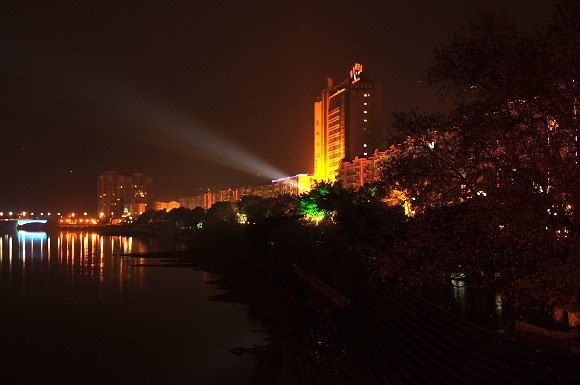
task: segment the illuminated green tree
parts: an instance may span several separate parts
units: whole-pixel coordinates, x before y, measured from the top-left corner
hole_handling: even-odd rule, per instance
[[[308,220],[316,222],[322,222],[335,219],[336,211],[345,192],[345,190],[339,182],[318,182],[309,192],[301,195],[298,201],[298,213],[305,216],[304,217]]]

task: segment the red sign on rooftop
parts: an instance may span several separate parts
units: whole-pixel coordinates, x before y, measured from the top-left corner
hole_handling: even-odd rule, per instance
[[[361,76],[363,68],[363,66],[359,63],[355,63],[355,64],[350,72],[351,83],[353,84],[359,81],[360,81]]]

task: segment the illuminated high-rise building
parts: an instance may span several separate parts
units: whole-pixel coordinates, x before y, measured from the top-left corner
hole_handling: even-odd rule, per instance
[[[314,176],[317,181],[327,180],[334,181],[337,176],[340,160],[350,161],[357,156],[366,157],[381,149],[384,137],[382,122],[382,82],[371,81],[364,75],[362,65],[356,63],[351,71],[349,78],[336,85],[331,78],[327,78],[327,88],[323,90],[321,96],[314,104]]]
[[[131,215],[137,216],[146,211],[154,208],[153,195],[153,188],[152,177],[145,176],[141,173],[133,173],[132,176],[127,176],[126,179],[126,190],[125,188],[126,200],[125,207]]]
[[[125,176],[119,174],[115,171],[107,171],[99,175],[98,180],[98,205],[97,210],[98,214],[101,219],[108,218],[120,218],[123,212],[125,201]]]
[[[98,180],[98,193],[97,197],[98,201],[98,214],[101,219],[109,218],[117,220],[126,215],[138,216],[140,213],[144,212],[153,207],[152,178],[139,173],[135,173],[130,176],[121,175],[114,171],[108,171],[99,175]]]

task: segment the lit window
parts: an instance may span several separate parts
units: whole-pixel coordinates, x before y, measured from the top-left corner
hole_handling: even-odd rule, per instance
[[[368,156],[367,155],[366,151],[365,153],[363,153],[364,156]]]
[[[369,95],[366,93],[362,95],[365,97],[367,97]]]
[[[363,119],[363,122],[367,122],[368,120],[367,119]]]
[[[367,105],[369,103],[365,102],[364,101],[363,105]]]
[[[367,144],[363,144],[363,147],[367,147]]]
[[[366,114],[368,112],[366,110],[362,112]]]

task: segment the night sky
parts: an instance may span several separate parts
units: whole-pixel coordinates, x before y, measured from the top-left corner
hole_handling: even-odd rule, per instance
[[[433,48],[445,40],[448,33],[486,9],[512,10],[525,29],[550,19],[554,10],[552,0],[410,0],[403,2],[369,1],[217,1],[213,2],[72,1],[39,1],[5,0],[0,3],[0,211],[96,211],[98,174],[111,169],[123,173],[141,172],[154,178],[156,200],[176,200],[183,195],[199,195],[199,189],[236,187],[312,171],[313,104],[329,77],[339,81],[346,79],[353,64],[360,61],[369,79],[382,81],[386,132],[391,112],[416,107],[427,110],[437,109],[435,93],[419,82],[428,67]]]

